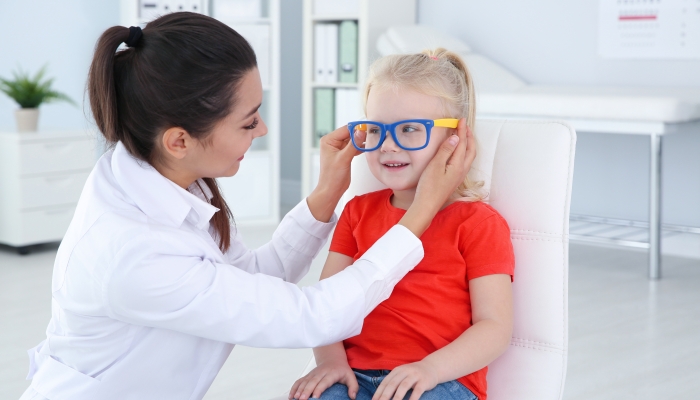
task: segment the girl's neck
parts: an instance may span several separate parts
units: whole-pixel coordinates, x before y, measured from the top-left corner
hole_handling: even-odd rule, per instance
[[[407,210],[412,204],[415,197],[416,189],[403,190],[399,191],[400,190],[393,190],[393,195],[390,200],[392,206],[400,209]]]
[[[414,200],[416,192],[415,187],[414,189],[404,190],[393,190],[393,194],[390,199],[390,202],[392,206],[400,209],[407,210],[412,204]],[[443,209],[455,201],[458,197],[453,194],[446,201],[442,206],[441,210]]]

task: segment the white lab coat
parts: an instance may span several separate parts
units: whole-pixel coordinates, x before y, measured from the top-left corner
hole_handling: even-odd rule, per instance
[[[311,260],[318,254],[334,224],[315,221],[304,200],[283,219],[269,243],[256,250],[247,249],[235,234],[229,252],[221,254],[208,223],[217,209],[204,200],[212,197],[205,184],[203,192],[194,185],[186,192],[145,163],[132,158],[120,142],[113,150],[102,156],[87,181],[72,222],[56,256],[52,283],[52,317],[47,330],[47,339],[30,351],[29,391],[53,400],[70,399],[202,399],[235,344],[263,347],[312,347],[335,342],[360,333],[363,317],[388,296],[396,283],[423,258],[421,242],[403,226],[392,227],[360,260],[342,272],[311,287],[300,288],[294,284],[307,273]]]

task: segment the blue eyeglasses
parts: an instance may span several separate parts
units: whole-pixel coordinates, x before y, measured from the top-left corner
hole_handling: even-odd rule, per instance
[[[348,123],[348,128],[350,132],[353,145],[360,151],[367,152],[376,150],[382,145],[389,131],[394,141],[401,149],[409,151],[416,151],[424,148],[429,144],[431,129],[434,127],[439,127],[456,128],[458,124],[458,119],[447,118],[434,120],[422,119],[415,119],[398,121],[392,124],[385,124],[373,121],[355,121]],[[360,139],[364,136],[364,140]]]

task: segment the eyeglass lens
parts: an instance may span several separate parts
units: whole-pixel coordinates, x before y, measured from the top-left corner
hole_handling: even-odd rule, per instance
[[[405,148],[419,148],[425,145],[427,141],[427,130],[424,124],[417,122],[406,122],[395,126],[396,137],[400,145]],[[354,127],[355,142],[360,148],[371,149],[378,147],[381,136],[382,127],[377,124],[359,124]],[[386,140],[393,140],[393,138],[389,138],[390,134],[388,131]],[[365,136],[365,141],[357,140],[363,136]]]

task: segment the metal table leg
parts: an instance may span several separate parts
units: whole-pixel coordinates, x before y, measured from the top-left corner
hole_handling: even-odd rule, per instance
[[[649,209],[649,279],[654,280],[660,279],[661,275],[661,200],[661,167],[662,145],[662,135],[658,134],[652,134],[650,142],[650,186]]]

